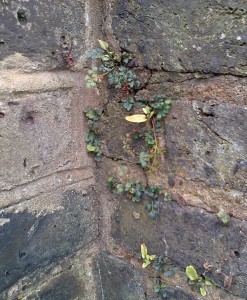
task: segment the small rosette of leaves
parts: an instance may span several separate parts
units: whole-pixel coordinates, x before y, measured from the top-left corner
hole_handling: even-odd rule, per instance
[[[167,258],[164,256],[156,256],[156,257],[152,265],[153,269],[160,273],[166,277],[171,277],[175,275],[175,272],[173,268],[167,264]]]
[[[153,291],[162,297],[162,299],[168,299],[167,296],[168,298],[167,290],[166,292],[167,287],[165,283],[161,282],[160,284],[155,286],[153,290],[155,290]]]
[[[148,254],[146,245],[144,244],[145,243],[141,244],[141,256],[143,260],[142,268],[146,268],[147,266],[151,264],[151,263],[156,257],[156,255],[150,255]]]
[[[209,280],[208,280],[204,277],[203,276],[199,276],[195,268],[191,265],[186,267],[186,274],[189,280],[189,283],[195,286],[196,289],[200,292],[202,296],[206,296],[207,292],[206,290],[206,286],[210,286],[214,284]]]
[[[115,190],[118,194],[119,193],[125,192],[128,198],[135,202],[140,202],[142,198],[142,196],[144,192],[144,187],[143,183],[137,182],[133,180],[130,180],[125,183],[126,184],[117,183],[115,186]]]

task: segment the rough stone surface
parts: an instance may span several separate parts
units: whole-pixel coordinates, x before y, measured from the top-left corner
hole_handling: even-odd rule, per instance
[[[145,290],[143,290],[143,277],[140,271],[135,269],[132,265],[122,261],[115,257],[102,253],[99,257],[97,264],[98,271],[100,282],[99,295],[99,299],[116,299],[123,300],[128,299],[133,300],[137,299],[139,300],[146,299],[145,294]]]
[[[150,1],[142,0],[120,1],[83,0],[69,1],[20,1],[0,0],[0,150],[0,299],[90,300],[139,299],[156,300],[161,298],[153,290],[155,277],[167,284],[168,299],[201,300],[201,295],[187,284],[184,270],[187,265],[193,265],[202,273],[205,261],[213,266],[207,274],[217,286],[208,287],[206,300],[235,300],[246,299],[247,273],[246,181],[247,143],[246,113],[247,95],[246,37],[247,5],[245,0],[200,0]],[[129,134],[136,126],[123,120],[126,114],[115,90],[106,92],[104,85],[92,91],[86,89],[83,68],[90,66],[85,64],[85,51],[94,48],[98,38],[107,40],[114,49],[123,49],[134,53],[138,77],[143,85],[136,95],[137,99],[149,98],[156,94],[162,94],[173,99],[172,109],[160,133],[160,143],[165,149],[155,173],[144,173],[138,164],[138,153],[146,147],[143,142],[132,141]],[[122,182],[130,178],[142,181],[146,184],[160,184],[165,192],[172,193],[173,202],[161,202],[158,220],[150,221],[142,203],[136,204],[121,196],[109,193],[106,182],[108,176],[115,176]],[[103,160],[95,165],[87,153],[84,137],[87,127],[82,111],[90,107],[100,107],[104,109],[102,120],[98,124],[102,139]],[[176,275],[168,279],[149,268],[141,269],[140,246],[144,241],[151,253],[168,256]],[[225,227],[215,215],[221,208],[231,216],[230,224]],[[232,284],[228,283],[232,275]]]
[[[47,266],[43,266],[19,280],[17,284],[13,286],[1,295],[1,299],[7,300],[12,299],[44,299],[48,300],[61,299],[74,299],[97,300],[97,287],[98,283],[96,274],[94,272],[93,266],[94,262],[92,256],[93,249],[91,246],[83,250],[83,252],[78,252],[70,257],[61,258]]]
[[[9,220],[1,228],[0,235],[1,243],[0,254],[1,259],[0,264],[1,266],[0,271],[1,275],[0,290],[2,292],[23,277],[37,269],[48,265],[62,258],[70,255],[94,241],[97,235],[97,230],[93,224],[94,216],[92,208],[95,204],[95,198],[89,195],[85,196],[75,191],[71,190],[64,193],[61,204],[60,210],[42,215],[36,215],[27,211],[16,212],[12,211],[6,212],[2,211],[1,218]]]
[[[88,22],[93,21],[95,26],[94,31],[101,22],[100,15],[92,20],[88,1],[82,0],[71,1],[65,0],[56,2],[47,0],[42,2],[38,1],[9,1],[1,0],[1,4],[0,8],[2,24],[0,30],[0,46],[1,50],[0,59],[3,60],[2,65],[6,68],[15,68],[17,62],[16,55],[20,55],[26,63],[28,59],[29,64],[25,64],[28,71],[40,69],[47,69],[64,68],[69,64],[68,59],[72,57],[71,64],[76,64],[80,58],[85,52],[90,43],[89,38]],[[94,6],[95,13],[98,13],[99,8],[96,1],[91,2]]]
[[[132,203],[126,199],[121,199],[113,224],[113,229],[114,235],[119,242],[124,241],[132,249],[138,250],[142,241],[146,241],[150,253],[154,253],[166,256],[179,265],[184,268],[188,265],[194,265],[200,273],[204,271],[203,265],[206,261],[213,265],[212,269],[207,275],[219,286],[224,287],[224,278],[228,275],[233,275],[233,284],[228,290],[238,296],[245,298],[247,292],[246,261],[247,228],[246,221],[242,221],[232,218],[228,226],[224,226],[220,221],[215,214],[210,214],[198,208],[184,207],[180,207],[176,202],[163,202],[160,211],[160,216],[156,222],[149,219],[142,203],[138,205]],[[135,220],[132,215],[133,209],[140,213],[140,219]]]
[[[207,73],[219,73],[245,75],[247,74],[246,60],[246,44],[247,40],[246,31],[247,5],[245,0],[234,1],[196,0],[185,1],[181,0],[169,1],[154,1],[138,0],[136,1],[115,1],[112,14],[112,28],[117,39],[120,43],[121,47],[140,54],[144,64],[151,69],[163,69],[168,71],[185,72],[190,72],[201,71]]]
[[[82,132],[84,130],[83,111],[87,106],[86,100],[82,105],[81,90],[84,86],[80,74],[71,74],[67,72],[49,73],[41,73],[34,75],[9,72],[1,75],[3,80],[0,88],[2,92],[0,96],[0,112],[2,116],[0,123],[1,166],[0,177],[1,196],[0,207],[4,207],[39,195],[44,192],[87,180],[92,181],[93,177],[91,163],[86,153]]]

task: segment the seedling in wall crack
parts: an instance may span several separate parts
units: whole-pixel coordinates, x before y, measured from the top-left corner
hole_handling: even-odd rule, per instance
[[[141,256],[143,260],[142,268],[146,268],[147,266],[151,264],[151,263],[156,257],[156,255],[149,255],[147,252],[147,248],[145,244],[143,244],[145,243],[141,244]]]
[[[189,284],[191,284],[195,286],[197,290],[201,293],[202,296],[206,296],[207,292],[206,290],[206,286],[212,286],[213,284],[212,282],[208,280],[204,277],[203,276],[199,276],[195,268],[191,265],[186,267],[186,274],[189,280]]]
[[[230,220],[230,219],[229,215],[222,210],[219,210],[218,214],[217,212],[217,215],[221,221],[224,225],[228,225]]]

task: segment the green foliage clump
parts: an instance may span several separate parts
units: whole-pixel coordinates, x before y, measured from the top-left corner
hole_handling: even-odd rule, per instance
[[[160,121],[166,117],[170,110],[171,103],[171,99],[164,99],[164,96],[154,96],[153,101],[149,102],[144,102],[145,107],[142,107],[143,114],[137,114],[125,117],[126,120],[133,123],[146,123],[141,132],[136,132],[131,136],[135,139],[142,138],[145,140],[146,147],[146,151],[141,151],[139,155],[140,166],[141,165],[143,169],[147,169],[152,170],[156,166],[156,162],[157,156],[161,154],[163,150],[159,145],[159,143],[157,135],[160,130],[161,125]]]
[[[90,88],[94,87],[105,78],[107,78],[109,86],[122,91],[124,95],[123,107],[128,111],[132,109],[135,103],[135,93],[140,89],[141,85],[134,70],[130,69],[129,65],[132,61],[132,57],[130,53],[124,52],[118,54],[112,51],[108,43],[102,40],[98,40],[100,47],[92,50],[87,54],[87,58],[99,61],[99,66],[95,66],[88,70],[86,76],[87,86]],[[156,158],[164,151],[159,145],[157,134],[161,127],[160,122],[169,112],[171,104],[171,99],[166,99],[162,96],[154,96],[151,102],[141,101],[146,104],[142,109],[143,113],[138,115],[126,116],[125,119],[130,122],[136,123],[140,123],[144,122],[146,125],[141,133],[135,137],[144,138],[146,145],[146,151],[142,151],[139,155],[139,162],[143,169],[148,170],[153,170],[156,165]],[[95,152],[99,153],[98,140],[95,138],[89,147],[88,151]],[[91,140],[93,138],[91,134],[90,136]]]
[[[87,144],[87,151],[92,154],[94,155],[94,159],[97,161],[101,159],[102,152],[101,147],[101,142],[100,133],[99,133],[95,122],[98,121],[102,113],[102,111],[97,109],[88,109],[85,113],[86,116],[88,120],[88,124],[89,128],[88,132],[86,133],[85,140]]]
[[[108,43],[102,40],[98,40],[100,47],[92,50],[87,54],[87,58],[98,59],[99,63],[99,66],[95,66],[88,70],[85,78],[87,82],[87,87],[93,88],[105,78],[107,78],[109,86],[123,91],[126,97],[130,99],[130,101],[134,101],[132,97],[128,97],[141,87],[141,83],[137,79],[136,75],[128,66],[129,62],[133,59],[130,53],[125,52],[118,54],[111,50]],[[130,110],[131,105],[129,101],[129,104],[125,104],[124,107],[127,106],[126,110]]]
[[[116,182],[115,178],[109,176],[108,181],[108,186],[111,192],[115,192],[119,194],[123,193],[130,199],[135,202],[146,202],[145,209],[147,210],[148,216],[152,219],[156,219],[159,213],[159,208],[160,200],[162,199],[167,201],[166,196],[162,191],[161,187],[153,185],[148,187],[145,187],[143,183],[133,180],[129,180],[124,183],[120,183]]]

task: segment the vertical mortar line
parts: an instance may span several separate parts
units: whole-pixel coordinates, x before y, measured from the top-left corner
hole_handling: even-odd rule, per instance
[[[103,39],[104,34],[105,30],[103,12],[103,8],[105,4],[103,0],[85,0],[85,13],[84,17],[86,28],[86,36],[85,38],[86,50],[90,50],[94,48],[98,47],[97,39]],[[98,196],[96,204],[94,210],[96,215],[96,219],[97,225],[96,223],[97,236],[96,245],[98,252],[102,251],[103,249],[108,248],[107,247],[102,236],[102,230],[104,222],[105,217],[103,212],[105,205],[104,196],[97,191]],[[100,102],[104,104],[103,96],[97,96],[97,102],[90,105],[96,107]],[[98,262],[97,263],[99,272],[99,276],[101,281],[101,287],[102,299],[105,299],[102,285],[102,281],[100,268]],[[93,161],[94,169],[94,173],[98,166]],[[92,64],[96,64],[96,60],[92,60]],[[104,96],[104,92],[99,94]]]
[[[103,285],[102,280],[101,272],[100,267],[98,262],[97,260],[97,264],[99,276],[100,283],[101,295],[101,299],[104,300],[105,300],[104,293]]]

